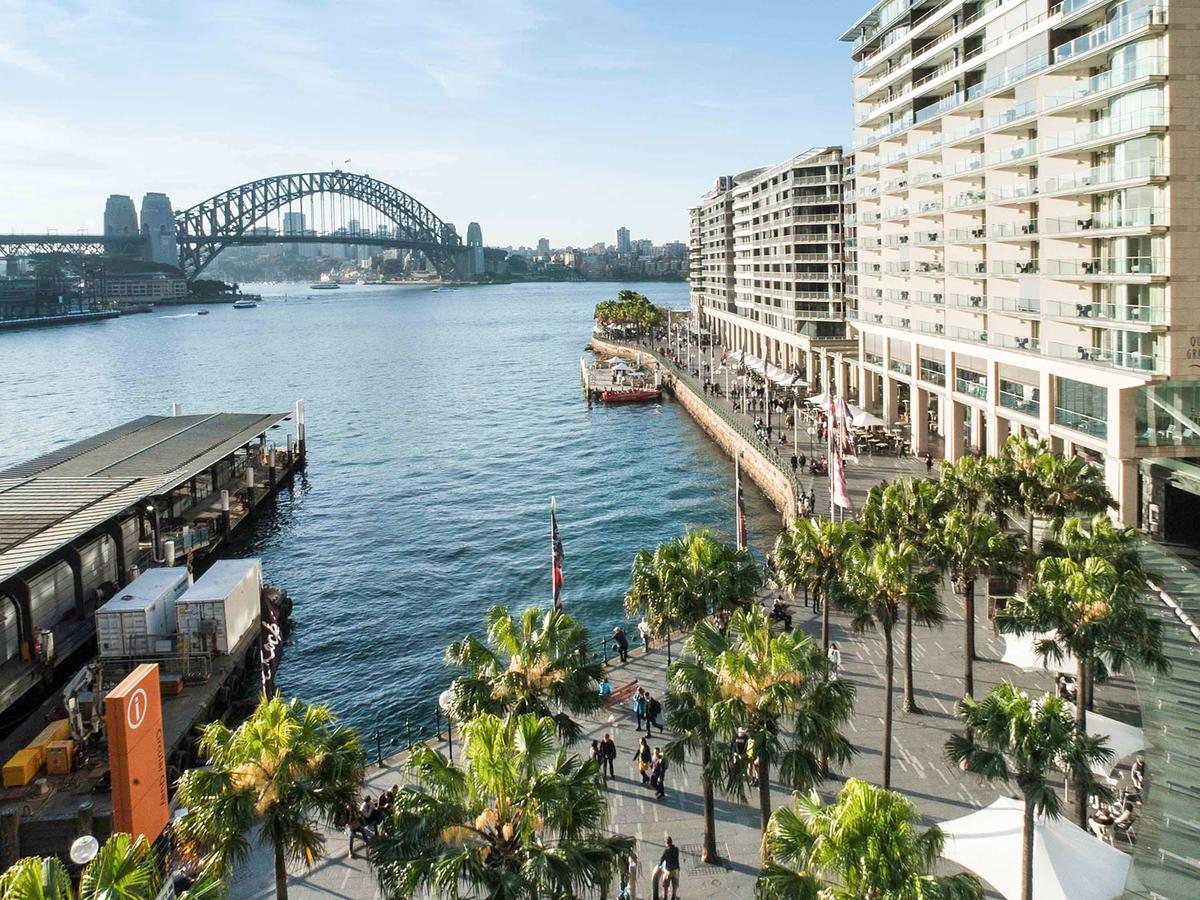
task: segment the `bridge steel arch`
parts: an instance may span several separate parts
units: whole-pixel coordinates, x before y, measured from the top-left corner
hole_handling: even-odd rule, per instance
[[[422,250],[443,277],[458,277],[457,251],[461,251],[461,240],[446,240],[443,221],[427,207],[408,194],[391,185],[366,175],[335,170],[326,172],[288,174],[269,177],[235,187],[176,214],[177,239],[180,247],[179,265],[189,281],[195,279],[226,246],[255,242],[252,230],[256,222],[296,201],[319,194],[340,195],[366,203],[391,220],[401,231],[391,246]]]

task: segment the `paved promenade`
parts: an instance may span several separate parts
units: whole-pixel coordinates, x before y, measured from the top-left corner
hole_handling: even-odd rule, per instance
[[[758,868],[760,839],[756,796],[747,804],[717,796],[716,821],[720,864],[700,863],[702,812],[699,772],[696,763],[669,771],[665,800],[656,801],[650,788],[643,787],[631,757],[637,742],[631,709],[624,708],[590,719],[576,751],[585,755],[591,741],[611,731],[618,745],[617,776],[610,784],[610,828],[636,837],[642,864],[637,896],[650,897],[648,872],[658,860],[664,833],[670,833],[682,851],[682,898],[751,898]],[[918,629],[915,635],[915,681],[919,715],[899,712],[903,680],[902,631],[897,629],[893,787],[912,799],[929,824],[956,818],[990,803],[1000,792],[945,762],[942,749],[947,736],[958,729],[953,710],[962,691],[963,604],[947,585],[942,586],[948,620],[940,630]],[[884,649],[879,633],[852,634],[845,616],[832,612],[832,637],[842,649],[843,675],[857,686],[856,713],[847,731],[858,753],[846,769],[822,786],[822,794],[832,798],[846,777],[854,776],[877,782],[881,779]],[[363,858],[349,860],[345,834],[330,834],[325,858],[308,872],[295,871],[289,881],[292,897],[379,897],[372,872]],[[985,594],[981,587],[977,628],[976,692],[981,695],[1005,678],[1036,692],[1053,688],[1050,676],[1025,673],[999,662],[1004,646],[986,619]],[[923,463],[910,457],[866,456],[846,468],[851,494],[857,509],[873,484],[924,471]],[[627,663],[610,662],[610,678],[615,688],[635,680],[661,698],[665,688],[666,652],[661,647],[646,655],[638,646]],[[268,898],[274,896],[270,853],[261,849],[233,886],[232,897]],[[1118,679],[1097,689],[1097,711],[1127,717],[1136,702],[1131,681]],[[404,778],[401,755],[367,772],[367,789],[373,795]],[[828,510],[827,477],[804,474],[802,486],[816,491],[818,511]],[[819,619],[801,605],[794,609],[795,623],[819,640]],[[789,802],[790,792],[776,782],[773,796],[776,807]],[[655,732],[650,745],[657,746],[670,736]]]

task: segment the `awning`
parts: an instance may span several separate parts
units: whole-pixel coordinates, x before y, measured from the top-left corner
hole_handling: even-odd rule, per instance
[[[1065,818],[1054,819],[1044,818],[1035,823],[1033,862],[1033,896],[1039,900],[1110,900],[1124,894],[1131,857],[1101,841]],[[969,815],[939,824],[946,838],[943,856],[976,873],[1009,900],[1018,900],[1021,895],[1021,862],[1024,801],[1001,797],[985,808]]]

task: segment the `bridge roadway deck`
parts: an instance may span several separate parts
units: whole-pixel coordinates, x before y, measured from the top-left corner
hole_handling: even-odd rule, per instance
[[[636,744],[632,712],[618,711],[611,725],[605,715],[589,720],[577,751],[585,754],[591,741],[611,729],[618,747],[617,778],[610,785],[610,828],[636,836],[642,863],[638,897],[650,897],[648,872],[657,860],[665,831],[681,846],[683,863],[682,898],[751,898],[759,857],[758,806],[718,797],[717,835],[721,864],[705,865],[699,859],[702,823],[699,775],[696,764],[669,772],[666,798],[658,803],[642,784],[630,757]],[[915,679],[920,716],[896,712],[893,785],[912,799],[929,824],[955,818],[990,803],[1000,792],[945,762],[941,747],[957,726],[952,712],[961,690],[962,605],[946,585],[943,591],[950,619],[941,630],[919,629],[915,636]],[[845,616],[833,613],[833,636],[843,651],[844,676],[857,685],[856,715],[847,731],[859,753],[841,775],[821,786],[827,798],[840,789],[841,777],[856,776],[879,782],[881,761],[883,693],[883,641],[878,634],[854,635]],[[325,855],[309,872],[293,869],[289,882],[292,897],[379,897],[371,869],[363,858],[348,859],[345,834],[329,834]],[[1052,689],[1052,677],[1042,673],[1025,673],[999,662],[1004,644],[982,618],[978,626],[977,692],[985,692],[1005,678],[1035,692]],[[626,664],[610,663],[610,675],[615,688],[635,679],[660,696],[665,684],[666,652],[658,648],[647,654],[637,647]],[[271,853],[260,847],[235,882],[233,896],[268,900],[273,894]],[[915,460],[881,456],[850,469],[855,493],[865,492],[868,482],[909,473],[921,465]],[[1098,689],[1097,711],[1136,722],[1136,704],[1131,681],[1120,678]],[[404,778],[402,754],[367,772],[367,790],[373,795]],[[801,605],[796,610],[796,624],[819,638],[819,619]],[[776,807],[788,803],[789,792],[776,783],[773,796]],[[898,659],[895,703],[899,708],[901,675]],[[652,747],[664,739],[655,731]]]

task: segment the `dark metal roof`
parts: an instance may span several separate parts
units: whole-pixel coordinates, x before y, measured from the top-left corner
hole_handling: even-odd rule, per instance
[[[148,498],[171,491],[284,420],[288,413],[268,414],[209,414],[165,417],[145,416],[0,472],[0,582],[24,570],[99,525]]]

